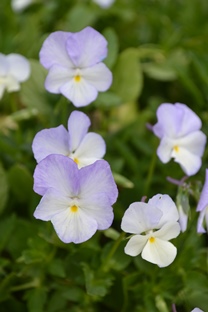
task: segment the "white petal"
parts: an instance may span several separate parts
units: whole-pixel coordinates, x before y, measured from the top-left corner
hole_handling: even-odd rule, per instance
[[[11,5],[13,10],[17,12],[24,10],[25,8],[31,4],[33,0],[12,0],[12,1]]]
[[[131,256],[135,256],[139,255],[142,251],[144,247],[147,242],[147,236],[139,235],[135,235],[131,237],[128,242],[124,249],[125,253]]]
[[[200,233],[206,233],[206,231],[203,225],[203,224],[205,217],[206,213],[207,215],[207,220],[208,218],[208,208],[206,208],[200,212],[197,223],[197,232]],[[207,227],[207,231],[208,229],[208,221],[206,225]]]
[[[121,225],[121,229],[127,233],[138,234],[154,229],[157,225],[162,216],[162,212],[157,208],[156,207],[146,203],[140,202],[136,202],[131,204],[127,210],[126,210],[122,219]]]
[[[49,189],[46,193],[42,198],[34,213],[34,217],[37,219],[40,219],[44,221],[48,221],[52,219],[55,215],[68,210],[70,205],[71,199],[64,196],[60,195],[60,193],[53,189]]]
[[[172,150],[174,146],[174,141],[171,139],[165,136],[161,139],[161,140],[157,150],[157,154],[160,160],[164,163],[166,163],[170,161],[171,157]]]
[[[29,78],[31,71],[30,64],[28,60],[24,57],[22,55],[16,54],[11,54],[7,55],[7,60],[9,64],[9,75],[12,75],[17,81],[21,82],[25,81]]]
[[[179,152],[180,151],[180,147],[184,147],[183,148],[188,150],[195,155],[200,156],[200,157],[203,155],[205,147],[206,141],[206,136],[203,132],[199,131],[196,131],[182,138],[177,139],[177,144],[179,148]]]
[[[148,204],[150,204],[153,206],[157,207],[162,212],[162,216],[158,224],[159,228],[167,222],[172,221],[177,221],[179,218],[179,216],[177,208],[175,204],[169,195],[165,194],[164,195],[160,194],[158,194],[154,196],[148,201]]]
[[[159,238],[163,240],[169,240],[177,237],[180,233],[180,226],[178,222],[166,222],[168,223],[164,224],[160,230],[154,232],[154,236],[155,238]]]
[[[67,156],[69,155],[69,148],[68,139],[69,139],[67,130],[61,125],[57,127],[49,129],[45,129],[37,133],[34,139],[32,144],[32,148],[36,161],[39,162],[46,157],[51,154],[61,154]]]
[[[96,218],[90,216],[87,209],[82,210],[79,206],[79,201],[78,204],[78,212],[73,212],[69,209],[73,201],[70,197],[63,196],[57,191],[53,189],[49,189],[45,194],[39,204],[34,213],[35,218],[47,221],[51,220],[57,234],[62,241],[66,243],[74,242],[75,243],[80,243],[85,241],[89,239],[96,231],[98,227],[97,223]]]
[[[198,308],[196,308],[191,311],[192,312],[204,312],[204,311]]]
[[[6,88],[8,92],[12,92],[20,90],[20,84],[17,79],[10,75],[8,75],[5,80],[5,82]]]
[[[142,258],[152,263],[156,264],[160,267],[165,267],[169,265],[173,262],[175,258],[177,253],[177,249],[176,248],[172,243],[165,241],[162,240],[156,237],[154,242],[152,242],[148,241],[144,248],[142,252]]]
[[[101,136],[95,133],[87,133],[79,146],[74,154],[74,157],[79,160],[78,161],[79,166],[81,167],[92,163],[99,159],[103,158],[104,154],[105,154],[106,148],[105,142]]]
[[[82,77],[80,81],[76,83],[75,79],[73,79],[66,83],[62,86],[60,88],[60,92],[74,104],[74,106],[79,107],[87,106],[97,98],[98,92],[95,87],[90,84]]]
[[[88,116],[82,112],[78,111],[73,111],[70,116],[68,120],[68,127],[69,137],[70,151],[73,152],[77,149],[83,139],[87,133],[88,130],[91,124],[91,122]]]
[[[99,7],[106,8],[107,8],[111,6],[115,0],[92,0],[99,5],[101,6]]]
[[[45,87],[49,92],[57,94],[61,93],[61,92],[60,88],[65,84],[70,82],[73,79],[75,71],[74,69],[68,69],[64,67],[56,65],[53,65],[49,70],[48,74],[45,81]]]
[[[202,163],[201,159],[202,158],[198,156],[193,154],[188,150],[182,147],[179,147],[179,151],[177,153],[175,152],[172,153],[172,157],[173,157],[175,162],[179,163],[184,172],[189,176],[196,174],[200,168]]]
[[[0,53],[0,79],[1,81],[1,76],[6,76],[8,73],[9,69],[9,65],[7,59],[7,58],[4,54]]]
[[[99,91],[106,91],[110,86],[112,82],[112,74],[111,72],[104,63],[100,63],[95,65],[94,66],[82,69],[82,74],[85,80],[92,85]]]
[[[174,158],[175,162],[179,163],[186,174],[190,176],[190,175],[194,175],[200,169],[201,165],[201,157],[203,154],[206,142],[206,138],[205,134],[200,131],[196,131],[196,132],[190,134],[183,138],[177,140],[176,144],[177,148],[178,149],[174,149],[171,155]]]
[[[181,229],[182,232],[185,232],[187,228],[188,216],[184,211],[182,206],[180,205],[178,206],[179,218],[179,222]]]
[[[97,229],[97,224],[96,220],[89,217],[82,209],[78,208],[78,212],[72,212],[69,210],[67,210],[55,215],[54,216],[51,221],[59,237],[64,243],[68,243],[73,242],[77,244],[77,243],[81,243],[87,240],[92,237],[95,233]]]

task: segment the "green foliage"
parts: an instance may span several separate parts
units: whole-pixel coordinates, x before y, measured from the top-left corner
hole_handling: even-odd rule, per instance
[[[19,92],[5,93],[0,102],[0,311],[28,312],[103,312],[164,312],[171,311],[171,307],[174,302],[178,311],[189,312],[196,306],[208,312],[208,250],[207,235],[196,234],[196,226],[198,215],[195,211],[204,178],[204,172],[208,165],[208,148],[204,153],[202,167],[196,176],[190,177],[184,189],[166,181],[167,175],[179,180],[184,176],[177,163],[162,164],[156,156],[158,140],[146,127],[147,123],[154,124],[156,120],[155,111],[162,102],[174,103],[178,102],[185,103],[198,114],[202,120],[204,133],[208,135],[208,87],[208,56],[207,49],[208,27],[208,0],[165,0],[118,0],[109,8],[103,9],[90,0],[38,0],[20,12],[13,12],[10,0],[0,0],[0,18],[2,27],[0,29],[0,52],[4,54],[20,53],[29,59],[32,72],[30,78],[22,84]],[[93,27],[104,35],[108,42],[108,56],[104,61],[113,73],[113,84],[107,92],[100,93],[95,102],[83,109],[92,119],[92,130],[103,134],[108,149],[105,158],[110,163],[119,191],[119,198],[114,207],[115,218],[111,228],[105,231],[99,231],[88,241],[80,245],[65,244],[60,241],[50,223],[37,220],[33,217],[33,213],[41,198],[33,192],[33,174],[36,163],[32,155],[31,144],[36,133],[42,129],[66,124],[69,114],[74,108],[68,101],[59,95],[50,94],[43,88],[47,72],[39,63],[38,54],[44,39],[52,32],[58,30],[75,32],[89,25]],[[127,241],[120,229],[121,219],[129,204],[140,200],[145,194],[148,198],[158,193],[168,194],[189,213],[188,229],[173,241],[178,251],[176,259],[169,267],[161,269],[138,256],[133,258],[124,254],[124,247]]]

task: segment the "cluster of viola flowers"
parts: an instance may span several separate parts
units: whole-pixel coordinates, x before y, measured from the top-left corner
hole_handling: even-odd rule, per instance
[[[69,117],[67,130],[63,125],[49,129],[45,129],[37,133],[33,141],[32,148],[37,164],[34,174],[34,191],[42,197],[34,213],[35,218],[45,221],[51,221],[58,236],[65,243],[81,243],[91,238],[97,230],[105,230],[111,226],[114,218],[112,205],[117,201],[118,191],[110,166],[103,158],[106,151],[105,142],[101,136],[93,132],[88,132],[91,124],[89,117],[82,112],[74,110]],[[103,36],[91,27],[87,27],[81,31],[76,33],[59,31],[52,33],[44,42],[40,52],[40,62],[48,71],[45,83],[45,89],[52,93],[61,94],[71,101],[77,107],[82,107],[88,105],[95,100],[99,92],[104,92],[109,88],[112,82],[112,74],[103,62],[107,55],[107,41]],[[156,194],[146,203],[142,201],[132,203],[125,212],[121,224],[121,229],[130,235],[124,251],[132,257],[141,254],[142,258],[161,267],[166,267],[174,261],[177,253],[176,247],[169,241],[180,234],[183,215],[179,213],[174,201],[166,194]],[[177,103],[173,104],[165,103],[160,105],[157,111],[158,122],[152,127],[153,133],[161,140],[156,154],[163,163],[168,163],[172,157],[179,164],[187,176],[195,175],[201,167],[201,158],[205,149],[206,135],[200,130],[202,125],[198,116],[184,104]],[[13,54],[6,56],[0,53],[0,98],[5,90],[14,91],[19,89],[20,83],[28,78],[30,71],[28,63],[24,57]],[[199,233],[205,232],[204,221],[208,230],[208,168],[206,174],[206,179],[197,208],[200,213],[197,228]],[[19,66],[25,69],[20,72]]]
[[[106,151],[105,143],[102,137],[96,133],[88,132],[90,125],[90,119],[83,112],[73,111],[68,120],[68,132],[62,124],[55,128],[45,129],[36,134],[32,146],[35,158],[38,162],[34,175],[34,191],[43,196],[34,214],[36,218],[46,221],[51,221],[60,239],[66,243],[81,243],[89,239],[98,230],[104,230],[110,227],[114,217],[112,205],[117,201],[118,191],[109,164],[103,158]],[[104,37],[91,27],[87,27],[78,33],[71,33],[59,31],[51,34],[44,42],[40,52],[40,62],[49,71],[45,83],[45,87],[49,92],[62,94],[77,107],[84,107],[95,100],[99,92],[107,91],[112,82],[112,75],[110,71],[102,61],[107,55],[107,42]],[[132,256],[141,254],[142,258],[161,267],[167,266],[173,262],[177,253],[177,249],[169,240],[177,237],[181,230],[180,225],[182,221],[176,205],[168,195],[157,194],[146,203],[142,201],[131,204],[124,214],[121,224],[121,229],[130,234],[129,240],[125,248],[125,253]],[[206,142],[206,136],[200,131],[201,121],[197,115],[184,104],[177,103],[173,104],[162,104],[157,111],[158,122],[152,127],[153,133],[161,139],[157,152],[158,156],[162,162],[166,163],[172,158],[179,163],[187,175],[194,175],[201,168],[201,158],[203,154]],[[205,209],[200,202],[198,210],[202,210],[199,220],[201,227]]]

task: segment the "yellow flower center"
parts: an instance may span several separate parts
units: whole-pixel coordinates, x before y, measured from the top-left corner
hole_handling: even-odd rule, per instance
[[[179,151],[179,145],[178,147],[177,145],[173,147],[174,150],[177,154]]]
[[[150,237],[149,240],[150,243],[154,243],[155,242],[155,238],[154,237]]]
[[[79,164],[79,160],[76,158],[73,159],[76,164]]]
[[[74,205],[70,207],[71,212],[75,213],[76,212],[78,211],[78,207],[75,205]]]
[[[80,82],[81,78],[81,76],[79,75],[78,75],[74,76],[75,83],[76,82]]]

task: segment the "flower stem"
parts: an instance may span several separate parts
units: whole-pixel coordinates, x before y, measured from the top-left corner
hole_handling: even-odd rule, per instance
[[[122,240],[123,240],[125,236],[125,232],[121,232],[118,238],[114,243],[106,258],[105,257],[105,262],[102,263],[104,264],[102,264],[100,269],[103,271],[107,272],[110,266],[110,261],[120,244]]]

